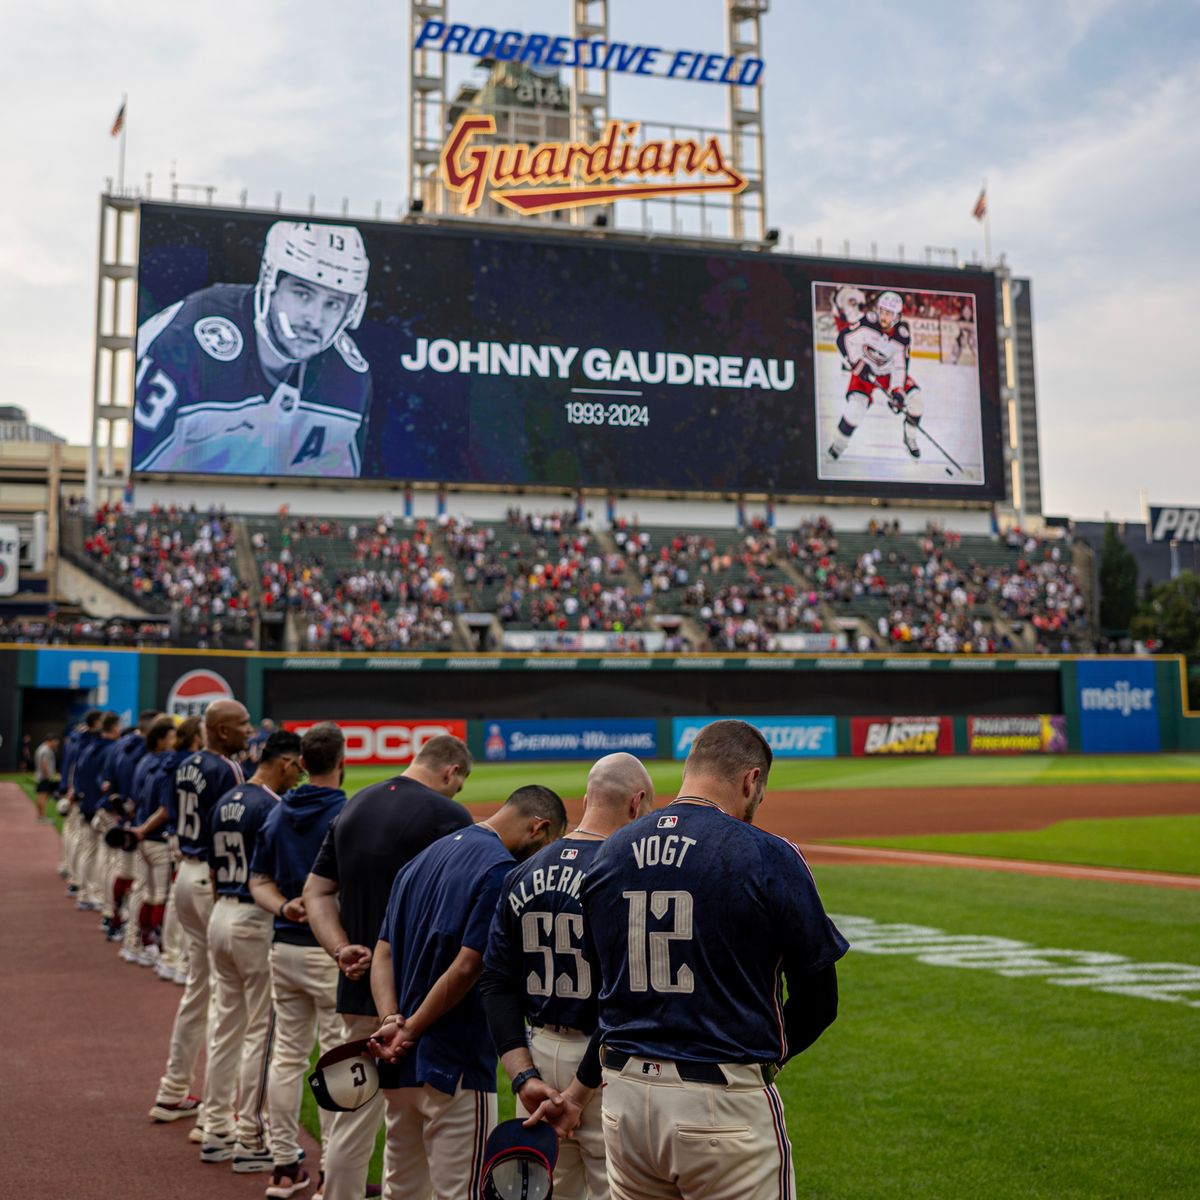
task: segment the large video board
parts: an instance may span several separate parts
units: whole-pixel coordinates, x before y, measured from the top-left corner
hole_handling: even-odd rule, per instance
[[[133,465],[137,474],[349,479],[801,495],[992,499],[1003,495],[992,274],[752,253],[618,246],[602,239],[525,236],[148,204],[141,209]]]

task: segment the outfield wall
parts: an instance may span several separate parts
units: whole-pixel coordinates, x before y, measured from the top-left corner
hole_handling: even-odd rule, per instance
[[[373,749],[372,761],[399,762],[432,727],[464,732],[478,758],[591,757],[618,748],[661,759],[684,755],[697,726],[716,717],[741,717],[763,724],[778,753],[792,757],[894,753],[1114,752],[1200,749],[1200,712],[1188,710],[1184,661],[1177,657],[790,655],[455,655],[277,654],[0,645],[0,769],[14,770],[22,731],[37,737],[91,705],[116,709],[129,721],[141,708],[155,707],[186,715],[224,694],[243,698],[253,718],[303,724],[330,718],[355,727],[355,745]]]

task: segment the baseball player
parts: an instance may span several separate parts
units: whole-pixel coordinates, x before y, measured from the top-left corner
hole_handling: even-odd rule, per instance
[[[256,903],[274,916],[274,938],[269,954],[271,989],[276,1025],[268,1089],[274,1174],[265,1195],[283,1200],[308,1186],[310,1178],[302,1164],[298,1138],[301,1091],[315,1036],[323,1054],[340,1043],[342,1027],[336,1012],[337,966],[319,945],[308,924],[301,890],[332,822],[344,807],[345,739],[337,725],[327,722],[312,727],[301,740],[301,762],[310,782],[286,793],[264,822],[250,864],[250,889]],[[322,1141],[327,1137],[325,1115],[321,1109]]]
[[[373,1043],[386,1063],[379,1070],[387,1108],[384,1196],[391,1200],[431,1196],[436,1200],[460,1200],[478,1195],[486,1137],[497,1120],[496,1060],[476,984],[482,971],[488,932],[505,878],[514,865],[563,835],[567,820],[562,801],[552,790],[535,785],[518,788],[492,818],[441,839],[419,855],[397,875],[372,961],[371,979],[376,1008],[385,1017]]]
[[[176,911],[187,944],[188,976],[173,1028],[167,1065],[149,1116],[156,1121],[171,1121],[196,1115],[200,1100],[189,1093],[199,1052],[205,1039],[210,993],[207,928],[213,905],[208,863],[212,810],[219,798],[244,779],[240,768],[232,758],[243,749],[252,730],[246,708],[236,700],[220,700],[209,705],[204,715],[206,748],[186,757],[176,766],[172,814],[182,856],[175,881]]]
[[[81,754],[98,734],[101,710],[89,709],[81,723],[68,732],[64,752],[60,788],[69,805],[69,809],[63,828],[64,856],[67,882],[66,895],[76,897],[76,907],[82,910],[90,909],[82,884],[80,868],[84,825],[78,795],[74,789],[74,776]]]
[[[61,743],[60,735],[52,733],[42,740],[38,746],[34,756],[34,769],[39,821],[46,822],[50,820],[47,814],[47,802],[59,786],[57,767],[57,756]]]
[[[300,779],[301,740],[296,733],[281,731],[273,734],[262,747],[256,772],[247,783],[234,788],[219,800],[212,813],[210,861],[217,895],[209,925],[208,940],[216,1006],[209,1035],[203,1103],[205,1123],[200,1159],[207,1163],[230,1161],[235,1173],[269,1170],[274,1166],[263,1119],[274,1022],[271,1007],[269,958],[273,928],[270,914],[255,904],[249,888],[249,869],[262,828],[280,800]]]
[[[105,762],[102,783],[103,799],[96,820],[102,832],[128,819],[133,814],[132,787],[136,767],[146,752],[146,733],[160,715],[156,709],[147,709],[140,712],[137,724],[124,732],[110,749]],[[136,853],[111,847],[105,844],[103,848],[105,885],[105,912],[109,920],[108,937],[110,941],[123,941],[125,900],[133,885],[136,866]]]
[[[372,951],[386,912],[392,886],[398,872],[422,851],[446,835],[473,825],[467,809],[453,800],[470,773],[473,761],[465,743],[455,736],[439,735],[426,742],[402,774],[359,791],[333,824],[304,887],[304,899],[311,929],[340,969],[337,1008],[344,1024],[343,1040],[349,1042],[369,1037],[380,1025],[372,997],[369,973]],[[325,1200],[361,1200],[375,1143],[385,1115],[384,1095],[380,1093],[356,1111],[341,1113],[331,1127],[325,1157]]]
[[[81,907],[103,912],[111,899],[106,900],[105,877],[107,848],[102,837],[109,824],[108,818],[98,823],[96,819],[103,798],[102,781],[109,751],[120,734],[120,716],[111,710],[100,717],[97,735],[82,740],[73,774],[73,787],[79,806],[82,822],[77,863],[82,891]],[[102,928],[107,932],[111,909],[103,915]]]
[[[599,964],[584,942],[580,888],[598,851],[610,835],[653,808],[653,786],[644,765],[630,754],[616,753],[596,761],[588,775],[583,818],[577,829],[518,866],[507,878],[491,928],[480,989],[492,1037],[522,1112],[531,1114],[546,1097],[546,1085],[556,1094],[570,1085],[597,1024]],[[599,1101],[586,1105],[573,1138],[563,1142],[554,1173],[554,1195],[562,1200],[605,1200],[609,1196]],[[532,1027],[527,1043],[525,1021]]]
[[[806,863],[793,844],[752,827],[773,757],[763,735],[745,722],[724,720],[703,728],[689,752],[679,797],[659,812],[611,835],[595,858],[581,890],[584,914],[601,968],[599,1015],[603,1041],[604,1135],[613,1200],[703,1197],[707,1200],[774,1200],[795,1195],[794,1173],[781,1100],[772,1082],[780,1066],[813,1043],[837,1015],[836,963],[848,945],[826,915]],[[600,1082],[586,1057],[575,1082],[539,1109],[562,1133],[574,1123],[589,1083]]]
[[[165,789],[172,782],[175,763],[176,728],[172,718],[164,716],[158,718],[145,733],[145,752],[136,765],[127,793],[133,805],[133,831],[139,843],[134,859],[134,875],[121,954],[123,961],[152,967],[158,957],[154,930],[161,922],[161,914],[155,914],[155,907],[164,904],[169,860],[165,829],[165,808],[163,819],[148,830],[149,819],[162,805]]]

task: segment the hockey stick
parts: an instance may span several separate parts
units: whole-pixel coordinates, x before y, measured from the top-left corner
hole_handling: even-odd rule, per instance
[[[918,423],[914,422],[914,426],[918,432],[923,434],[930,443],[958,470],[960,474],[965,474],[964,468],[941,446],[939,442]],[[907,415],[907,409],[900,410]]]
[[[925,430],[918,420],[914,419],[913,424],[917,431],[921,433],[960,473],[965,475],[965,470],[934,437]],[[884,389],[876,387],[875,391],[882,395],[889,408],[907,418],[909,414],[906,406],[902,404],[898,408],[893,405],[891,398]],[[948,467],[946,472],[950,474]]]

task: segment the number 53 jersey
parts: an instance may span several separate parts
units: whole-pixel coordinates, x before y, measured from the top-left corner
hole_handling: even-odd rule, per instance
[[[249,886],[250,867],[260,832],[267,818],[279,802],[280,797],[269,788],[257,784],[247,783],[234,788],[221,797],[211,815],[211,849],[208,862],[216,877],[216,890],[219,895],[234,896],[245,902],[252,902]]]
[[[145,321],[138,332],[132,459],[136,470],[272,476],[359,477],[364,432],[371,398],[370,368],[352,339],[343,331],[329,348],[293,368],[288,382],[272,382],[260,363],[254,317],[254,288],[250,285],[219,284],[194,293]]]
[[[581,891],[587,929],[600,963],[599,1019],[605,1045],[628,1054],[653,1059],[719,1063],[777,1063],[788,1056],[783,1014],[785,976],[791,993],[803,987],[804,977],[830,966],[844,955],[849,946],[826,914],[805,860],[792,843],[725,814],[712,804],[675,803],[644,817],[611,836],[596,856]]]

